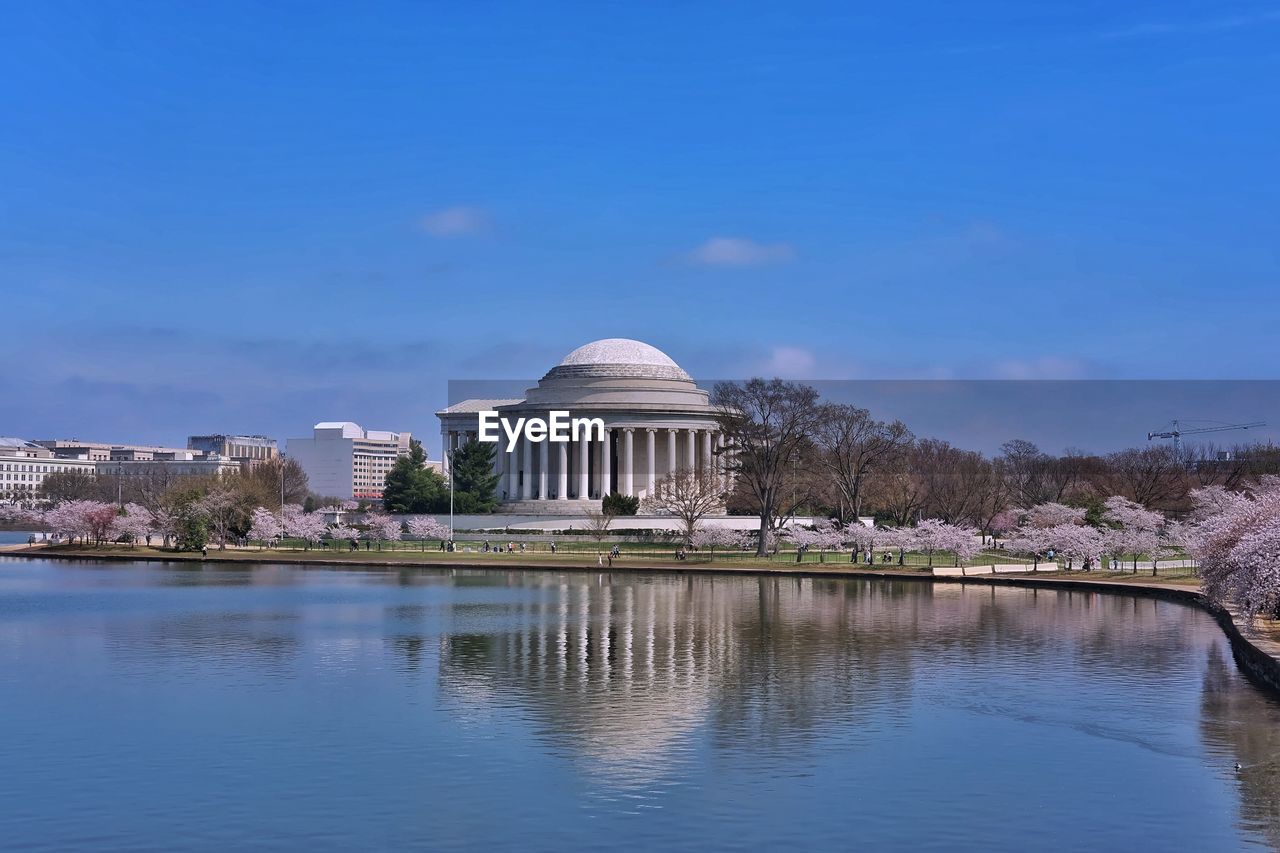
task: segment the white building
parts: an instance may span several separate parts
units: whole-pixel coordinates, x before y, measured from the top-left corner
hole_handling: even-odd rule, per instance
[[[169,477],[187,477],[220,476],[238,473],[242,468],[241,463],[236,460],[212,454],[187,453],[168,458],[136,459],[120,458],[95,463],[98,476],[110,476],[131,477],[163,475]]]
[[[50,450],[57,456],[63,458],[84,458],[93,461],[123,460],[136,461],[160,460],[189,457],[188,449],[162,446],[105,443],[84,441],[77,439],[50,439],[33,442]]]
[[[59,458],[48,448],[32,442],[17,438],[0,436],[0,501],[25,501],[38,497],[45,477],[56,473],[77,472],[93,476],[95,472],[95,463],[88,458],[79,459]]]
[[[658,479],[674,471],[691,470],[728,481],[724,439],[708,395],[668,355],[641,341],[614,338],[595,341],[573,350],[520,399],[464,400],[438,413],[446,462],[451,450],[478,436],[478,412],[491,409],[510,422],[520,417],[549,418],[551,410],[567,411],[575,418],[601,418],[604,426],[603,442],[597,438],[568,442],[532,441],[522,438],[510,453],[502,443],[495,454],[495,468],[501,476],[497,490],[502,506],[493,519],[467,518],[466,525],[488,526],[497,523],[513,526],[566,527],[581,523],[586,510],[599,507],[601,496],[614,492],[642,498],[652,493]],[[617,527],[670,527],[671,519],[640,516],[617,520]],[[710,524],[748,529],[756,522],[721,515]]]
[[[322,496],[361,500],[381,500],[386,476],[398,458],[409,453],[411,433],[368,430],[353,422],[323,422],[315,425],[312,438],[292,438],[287,440],[286,455],[299,463],[307,474],[310,490]]]

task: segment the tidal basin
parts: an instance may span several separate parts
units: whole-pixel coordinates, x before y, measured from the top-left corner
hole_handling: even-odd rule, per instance
[[[911,581],[531,571],[337,570],[296,566],[79,562],[0,558],[0,835],[6,850],[366,849],[679,850],[776,848],[1019,850],[1051,843],[1056,849],[1264,849],[1280,844],[1280,704],[1242,677],[1220,628],[1207,613],[1187,605],[1121,594],[929,584]]]

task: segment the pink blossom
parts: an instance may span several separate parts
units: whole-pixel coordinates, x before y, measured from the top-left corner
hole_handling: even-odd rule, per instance
[[[713,555],[717,548],[727,550],[745,550],[748,546],[748,538],[744,532],[720,527],[698,528],[691,537],[690,544],[697,549],[708,549]]]
[[[1072,524],[1084,524],[1086,509],[1067,506],[1060,503],[1050,502],[1033,506],[1027,513],[1027,524],[1032,527],[1039,528],[1049,528]]]

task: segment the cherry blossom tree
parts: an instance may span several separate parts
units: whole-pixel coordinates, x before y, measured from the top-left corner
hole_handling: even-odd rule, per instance
[[[1117,495],[1106,499],[1104,518],[1118,527],[1110,535],[1113,546],[1123,546],[1125,552],[1133,557],[1133,572],[1137,573],[1137,561],[1143,556],[1154,556],[1164,544],[1161,534],[1166,522],[1164,514],[1146,508],[1131,500]]]
[[[219,550],[225,550],[228,537],[240,511],[240,496],[229,486],[217,486],[210,490],[195,506],[196,510],[205,518],[219,542]]]
[[[874,527],[869,527],[857,522],[848,525],[841,531],[842,543],[850,547],[850,563],[857,563],[860,552],[870,554],[869,563],[874,563],[874,551],[880,530]],[[882,545],[888,543],[881,541]]]
[[[1043,530],[1048,546],[1068,559],[1068,569],[1073,569],[1077,560],[1083,561],[1098,558],[1104,551],[1103,535],[1096,528],[1087,525],[1065,524]]]
[[[992,534],[992,546],[996,544],[997,537],[1009,535],[1018,525],[1020,517],[1019,511],[1009,508],[997,513],[990,521],[988,527]]]
[[[1207,511],[1186,538],[1191,552],[1200,562],[1204,592],[1213,600],[1220,603],[1233,600],[1250,622],[1259,615],[1274,617],[1280,613],[1280,489],[1273,482],[1264,481],[1253,495],[1245,495],[1238,500],[1216,501],[1216,511]],[[1192,495],[1201,504],[1207,503],[1205,495]]]
[[[830,550],[838,550],[844,542],[844,533],[836,529],[830,520],[824,518],[811,529],[801,527],[789,528],[784,533],[785,537],[794,543],[797,549],[797,562],[801,562],[806,551],[815,548],[819,549],[819,562],[825,562],[825,551]]]
[[[749,546],[749,538],[744,532],[720,527],[712,527],[697,529],[690,538],[690,545],[698,550],[707,549],[713,561],[716,548],[739,551],[744,550]]]
[[[877,529],[876,543],[881,547],[898,551],[898,565],[904,565],[906,552],[915,548],[915,539],[913,529],[906,527],[883,527]]]
[[[1037,527],[1029,525],[1023,525],[1015,530],[1006,543],[1007,549],[1017,553],[1033,555],[1033,571],[1037,570],[1041,554],[1053,549],[1057,534],[1054,527]]]
[[[413,516],[407,522],[407,527],[410,535],[422,543],[422,550],[425,550],[426,541],[432,539],[444,541],[449,537],[449,531],[447,526],[439,522],[436,518],[429,516]]]
[[[955,554],[957,567],[962,563],[968,563],[982,551],[984,544],[983,538],[977,530],[966,526],[948,525],[950,529],[950,542],[947,549]]]
[[[1047,502],[1032,507],[1027,513],[1027,524],[1032,527],[1039,528],[1050,528],[1068,525],[1084,524],[1086,509],[1067,506],[1063,504],[1054,502]]]
[[[113,504],[90,500],[73,500],[62,502],[44,514],[44,521],[59,535],[66,536],[69,540],[80,539],[82,544],[101,543],[107,539],[117,516],[117,507]]]
[[[386,513],[374,511],[366,514],[363,520],[366,529],[364,534],[365,538],[377,541],[379,550],[383,541],[398,541],[401,537],[402,524],[400,520]]]
[[[283,535],[283,526],[281,518],[275,513],[263,507],[259,506],[252,511],[248,539],[259,541],[263,547],[268,543]]]
[[[306,513],[299,505],[286,505],[284,516],[285,535],[303,540],[304,547],[308,549],[321,541],[327,529],[327,525],[322,515],[316,512]]]
[[[933,555],[937,551],[946,549],[952,541],[952,535],[949,529],[950,525],[938,519],[921,519],[912,530],[912,545],[911,550],[917,550],[923,552],[927,555],[929,567],[933,566]]]
[[[343,524],[338,524],[331,528],[329,532],[332,540],[339,541],[346,543],[358,538],[360,531],[353,527]]]
[[[122,512],[116,514],[113,520],[110,533],[112,539],[127,538],[130,544],[136,544],[138,540],[147,537],[152,530],[154,520],[150,511],[137,503],[127,503]]]

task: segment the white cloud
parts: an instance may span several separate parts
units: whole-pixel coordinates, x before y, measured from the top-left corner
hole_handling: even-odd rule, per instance
[[[692,263],[708,266],[733,267],[749,267],[789,261],[794,258],[795,253],[793,247],[786,243],[763,244],[749,239],[732,237],[713,237],[689,253],[688,258]]]
[[[812,378],[817,364],[817,358],[811,350],[802,347],[786,346],[775,346],[759,371],[765,376],[792,379]]]
[[[472,235],[486,231],[490,223],[487,213],[479,208],[463,206],[455,206],[430,213],[422,219],[421,225],[424,230],[433,236],[446,238]]]

